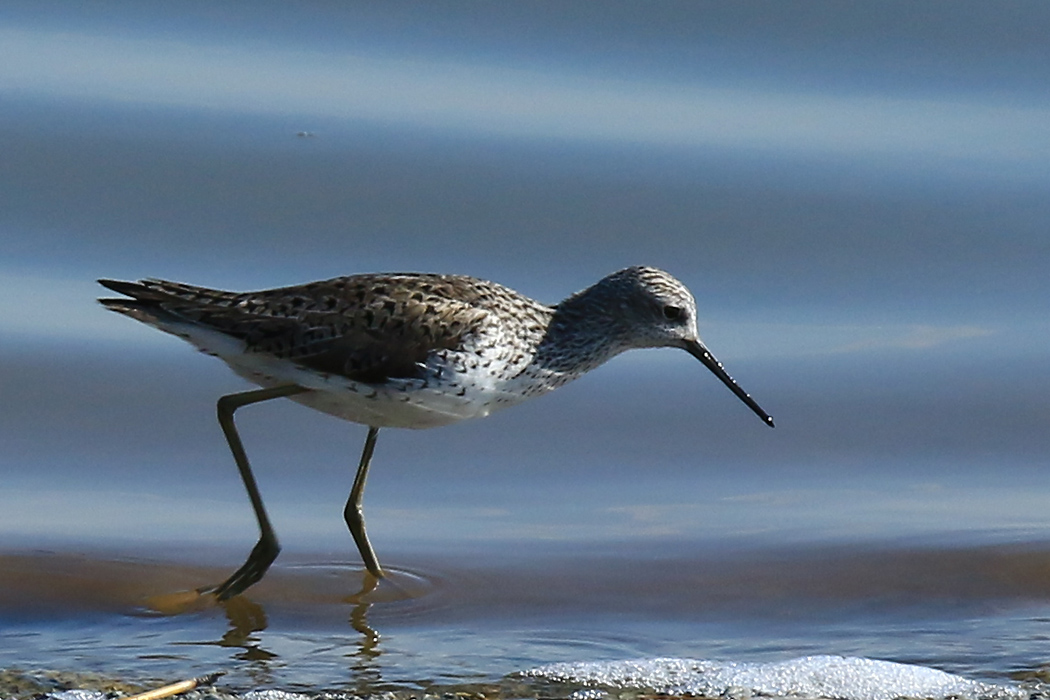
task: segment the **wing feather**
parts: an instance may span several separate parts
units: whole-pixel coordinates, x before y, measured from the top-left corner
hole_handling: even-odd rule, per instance
[[[433,352],[458,349],[483,323],[488,312],[471,298],[473,287],[465,278],[441,275],[410,274],[406,275],[357,275],[292,287],[248,293],[233,293],[159,280],[145,280],[137,283],[99,280],[108,288],[131,297],[135,301],[111,299],[101,300],[107,307],[161,327],[172,322],[196,324],[244,341],[247,352],[265,353],[320,372],[348,377],[356,382],[381,383],[393,378],[422,377],[425,363]]]

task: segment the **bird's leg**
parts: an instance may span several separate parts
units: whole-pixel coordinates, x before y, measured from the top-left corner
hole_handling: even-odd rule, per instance
[[[296,385],[287,385],[244,392],[221,397],[217,404],[218,420],[226,438],[250,499],[260,530],[260,538],[244,564],[225,581],[217,587],[201,591],[214,593],[219,601],[224,601],[242,592],[261,579],[277,556],[280,549],[276,536],[268,518],[245,451],[234,422],[234,412],[242,406],[304,392],[309,390]]]
[[[367,536],[362,509],[362,498],[368,471],[379,429],[375,427],[370,427],[367,436],[362,455],[349,497],[344,510],[344,518],[361,555],[363,561],[369,573],[376,578],[383,578],[384,574]]]

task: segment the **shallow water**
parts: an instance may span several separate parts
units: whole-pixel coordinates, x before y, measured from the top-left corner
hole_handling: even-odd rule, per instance
[[[355,601],[361,570],[348,562],[283,563],[249,593],[220,607],[206,603],[174,615],[169,594],[220,580],[229,568],[180,565],[146,558],[39,553],[6,556],[3,562],[4,667],[47,668],[56,664],[139,683],[226,670],[222,688],[241,692],[261,686],[288,690],[372,692],[492,682],[543,663],[596,661],[677,655],[698,658],[774,661],[801,655],[836,653],[921,664],[979,679],[1008,683],[1011,672],[1037,671],[1049,650],[1043,629],[1048,612],[1046,573],[1050,564],[1050,546],[904,547],[781,548],[740,553],[692,551],[686,558],[669,546],[638,557],[575,550],[507,557],[502,563],[426,562],[415,556],[419,570],[392,569],[391,580]]]
[[[760,2],[569,5],[524,2],[475,4],[255,3],[250,14],[234,5],[97,2],[42,11],[35,2],[0,6],[0,698],[61,691],[141,688],[221,670],[220,690],[560,697],[597,686],[520,675],[547,664],[638,663],[654,673],[630,693],[672,692],[649,662],[767,664],[840,656],[914,664],[1043,696],[1050,624],[1050,446],[1049,297],[1050,9],[1039,3],[898,3],[791,6]],[[213,413],[218,396],[249,388],[212,358],[97,306],[98,278],[161,277],[231,289],[264,288],[357,272],[419,270],[489,277],[551,304],[616,269],[637,263],[666,267],[697,294],[703,340],[778,423],[770,431],[684,352],[632,352],[554,394],[483,420],[431,431],[383,431],[364,503],[371,539],[393,579],[357,598],[362,575],[341,515],[365,431],[284,401],[245,409],[237,419],[284,551],[265,581],[224,606],[202,604],[176,613],[177,594],[220,581],[244,559],[258,533]]]
[[[38,552],[3,558],[4,667],[76,669],[141,683],[225,670],[224,690],[243,691],[261,686],[303,691],[338,690],[362,693],[489,682],[543,663],[616,660],[666,656],[772,662],[801,655],[834,653],[917,663],[979,679],[1003,682],[1019,672],[1038,672],[1049,650],[1044,629],[1048,615],[1050,545],[916,546],[894,541],[883,545],[814,546],[725,551],[678,544],[646,547],[548,546],[546,552],[526,543],[501,554],[480,546],[476,560],[455,556],[438,561],[419,553],[394,553],[391,581],[354,601],[363,576],[354,562],[285,556],[262,583],[220,608],[206,603],[178,614],[171,594],[222,580],[232,566],[194,566],[143,556]],[[236,559],[236,551],[196,553],[199,557]],[[401,559],[416,563],[414,570],[398,569]]]

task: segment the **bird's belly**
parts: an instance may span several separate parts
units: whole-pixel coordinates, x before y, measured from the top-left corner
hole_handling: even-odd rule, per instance
[[[348,391],[338,387],[332,390],[318,389],[289,397],[299,403],[342,419],[375,427],[395,427],[421,429],[446,425],[470,418],[486,416],[488,412],[473,404],[424,389],[405,391],[390,390],[367,385],[357,385],[356,391]]]
[[[164,329],[190,341],[205,353],[219,357],[238,375],[262,387],[297,385],[309,391],[287,397],[298,403],[342,419],[375,427],[427,428],[441,426],[472,418],[484,417],[497,410],[514,405],[554,387],[543,386],[538,392],[529,377],[518,377],[509,381],[496,375],[465,368],[463,358],[443,358],[440,373],[435,365],[430,379],[393,379],[377,384],[357,382],[339,375],[320,373],[265,353],[246,352],[243,343],[227,336],[194,326]]]
[[[265,387],[295,384],[309,391],[287,397],[301,404],[342,419],[375,427],[426,428],[441,426],[472,418],[484,417],[496,410],[519,402],[526,397],[504,391],[487,383],[442,384],[418,379],[392,379],[380,384],[360,383],[338,375],[321,374],[265,355],[240,354],[222,358],[239,375],[255,384]]]

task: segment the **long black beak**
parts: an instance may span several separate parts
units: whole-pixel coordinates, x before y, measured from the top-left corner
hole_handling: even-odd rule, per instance
[[[739,386],[725,370],[722,365],[700,341],[690,341],[685,345],[685,349],[704,364],[710,370],[739,398],[770,427],[774,427],[773,419]]]

